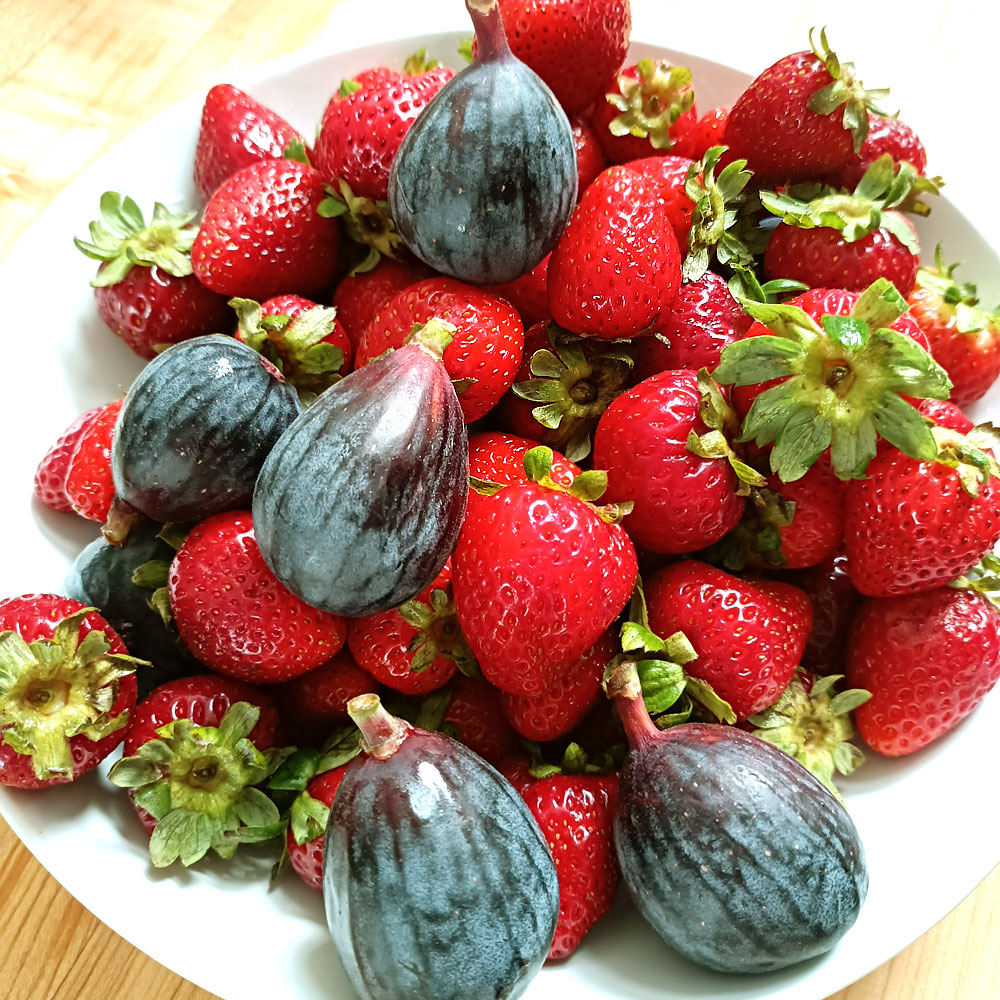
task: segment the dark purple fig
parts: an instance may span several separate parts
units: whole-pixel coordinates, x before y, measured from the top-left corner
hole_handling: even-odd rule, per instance
[[[868,873],[858,832],[844,808],[827,789],[792,757],[768,743],[741,730],[720,725],[684,724],[660,732],[645,710],[634,663],[626,662],[607,681],[631,745],[621,774],[614,823],[615,842],[625,884],[642,915],[672,948],[696,963],[721,972],[762,973],[785,967],[828,951],[855,922],[868,890]]]
[[[479,43],[477,60],[445,84],[409,130],[394,160],[389,181],[389,202],[395,225],[412,252],[436,270],[472,284],[497,284],[511,281],[531,270],[556,245],[577,200],[577,166],[574,141],[568,119],[547,85],[509,50],[496,0],[466,0]]]
[[[357,370],[324,392],[281,438],[262,468],[254,495],[252,511],[257,543],[268,566],[284,585],[311,606],[344,616],[363,616],[395,608],[426,588],[441,570],[454,547],[463,518],[468,494],[467,436],[462,408],[441,358],[455,328],[434,319],[414,335],[409,344]]]
[[[285,382],[279,372],[253,349],[229,337],[213,335],[188,340],[169,348],[146,366],[128,391],[115,431],[110,457],[117,498],[156,521],[199,521],[215,513],[248,506],[258,472],[272,446],[302,410],[295,389]]]
[[[558,913],[559,889],[554,864],[543,836],[520,796],[506,779],[465,746],[446,736],[416,728],[387,714],[376,695],[362,695],[349,703],[348,710],[362,732],[362,754],[348,768],[333,803],[325,836],[323,889],[328,923],[346,972],[361,1000],[504,1000],[521,996],[544,962],[554,934]]]

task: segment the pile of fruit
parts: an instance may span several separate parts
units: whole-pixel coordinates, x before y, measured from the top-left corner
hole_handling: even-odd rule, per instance
[[[277,114],[230,85],[215,86],[206,97],[193,174],[205,208],[179,214],[157,203],[149,220],[131,199],[109,191],[80,249],[100,262],[93,284],[100,316],[147,364],[124,398],[82,415],[39,462],[34,491],[44,505],[102,523],[103,534],[80,554],[60,595],[28,595],[0,601],[0,784],[38,789],[73,781],[124,746],[108,777],[130,795],[158,868],[265,842],[325,899],[331,935],[360,997],[518,997],[545,960],[568,957],[625,884],[641,913],[673,948],[707,968],[767,972],[827,951],[853,925],[868,889],[863,847],[833,781],[864,762],[854,731],[879,755],[912,754],[965,719],[1000,677],[1000,614],[995,610],[1000,484],[995,432],[961,412],[1000,376],[1000,324],[942,256],[922,268],[912,216],[927,214],[939,188],[919,139],[830,49],[824,32],[761,73],[731,106],[697,110],[691,72],[656,60],[628,64],[629,0],[467,0],[476,35],[460,74],[415,55],[403,68],[375,66],[340,84],[311,144]]]

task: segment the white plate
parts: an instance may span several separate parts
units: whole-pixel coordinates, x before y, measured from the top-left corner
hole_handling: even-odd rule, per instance
[[[820,1000],[875,968],[919,936],[962,899],[1000,859],[996,835],[996,806],[980,784],[1000,725],[1000,697],[995,692],[964,725],[932,747],[903,761],[873,760],[843,786],[866,846],[871,870],[871,891],[858,923],[831,954],[779,974],[745,979],[710,974],[677,958],[637,916],[625,898],[568,962],[544,970],[527,993],[533,1000],[709,997]],[[207,863],[190,870],[154,871],[147,860],[147,841],[124,795],[110,787],[102,773],[45,794],[0,790],[0,813],[47,869],[95,915],[151,957],[226,1000],[272,1000],[274,996],[313,1000],[352,996],[325,929],[320,898],[290,876],[268,892],[265,858],[248,849],[230,865]],[[99,321],[88,284],[94,265],[73,249],[71,236],[84,233],[104,189],[130,193],[147,212],[154,198],[176,205],[194,201],[189,178],[202,98],[199,94],[146,124],[94,165],[56,199],[4,262],[0,282],[19,293],[17,301],[45,301],[45,323],[31,327],[19,316],[5,339],[6,378],[0,408],[7,436],[0,508],[7,529],[0,573],[0,595],[59,590],[67,566],[96,530],[87,522],[49,512],[31,500],[30,485],[36,460],[74,415],[121,393],[141,364]],[[314,59],[298,54],[233,79],[309,134],[338,80],[378,61],[393,65],[424,44],[437,59],[456,65],[455,47],[468,30],[388,42]],[[968,221],[941,197],[929,222],[920,225],[926,249],[943,239],[950,257],[967,261],[965,278],[980,281],[987,302],[999,298],[1000,261]],[[692,68],[701,108],[732,99],[750,78],[743,73],[694,57],[636,43],[632,57],[664,54]],[[1000,412],[1000,391],[995,390],[975,415]],[[377,28],[344,36],[356,41],[372,37]],[[445,23],[462,28],[460,12]],[[404,20],[394,30],[410,30]]]

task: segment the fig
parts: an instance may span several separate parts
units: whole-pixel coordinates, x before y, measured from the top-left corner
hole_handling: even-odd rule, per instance
[[[505,778],[469,749],[447,736],[419,729],[388,714],[374,694],[353,698],[347,710],[362,732],[362,755],[352,761],[337,792],[325,834],[323,888],[328,925],[349,979],[362,1000],[504,1000],[521,996],[544,962],[554,935],[558,915],[559,889],[554,863],[543,836],[520,796]]]
[[[111,450],[112,471],[117,498],[155,521],[198,522],[221,511],[245,508],[250,502],[256,477],[270,449],[302,410],[295,390],[266,359],[246,345],[226,336],[212,335],[190,339],[167,349],[142,370],[127,394],[116,427]]]
[[[355,371],[320,395],[317,401],[288,428],[264,463],[254,493],[252,513],[258,547],[272,572],[291,591],[312,606],[342,616],[366,616],[397,607],[427,587],[439,573],[453,550],[464,516],[468,491],[467,435],[462,408],[441,358],[454,333],[453,325],[433,320],[412,334],[408,344]]]
[[[747,732],[721,725],[687,723],[661,731],[652,722],[644,707],[634,662],[626,661],[613,671],[607,683],[631,745],[621,774],[613,829],[623,880],[643,917],[677,951],[695,963],[725,973],[763,973],[789,966],[829,950],[855,922],[867,892],[868,876],[862,844],[847,811],[826,788],[791,756]]]
[[[410,128],[394,160],[389,179],[389,204],[397,229],[412,253],[436,270],[469,283],[493,285],[512,281],[531,270],[553,249],[575,206],[578,182],[575,143],[569,121],[548,86],[509,50],[497,0],[466,0],[478,43],[477,59],[443,86]]]

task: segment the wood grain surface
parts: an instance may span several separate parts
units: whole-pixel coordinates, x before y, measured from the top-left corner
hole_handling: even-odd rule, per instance
[[[301,47],[322,37],[334,0],[94,0],[0,0],[0,257],[44,207],[84,167],[140,123],[178,99],[225,80],[228,72]],[[5,1000],[132,1000],[144,996],[172,1000],[205,1000],[211,996],[151,960],[106,928],[54,881],[0,819],[0,999]],[[1000,997],[1000,871],[995,871],[962,905],[903,953],[830,1000],[989,1000]],[[978,4],[936,4],[934,17],[921,26],[920,44],[927,52],[934,46],[954,72],[967,75],[977,69],[971,46],[979,45],[985,55],[986,36],[967,31],[981,9]],[[847,35],[854,6],[859,17],[866,4],[852,2],[832,12],[819,3],[795,3],[793,17],[776,24],[769,37],[773,55],[801,47],[804,25],[842,22],[841,35]],[[926,71],[899,57],[904,89],[928,79]],[[887,24],[892,14],[918,19],[908,6],[889,4],[883,6]],[[675,0],[671,4],[683,18],[692,6]],[[932,863],[919,877],[934,878]],[[127,899],[127,886],[113,888]]]

